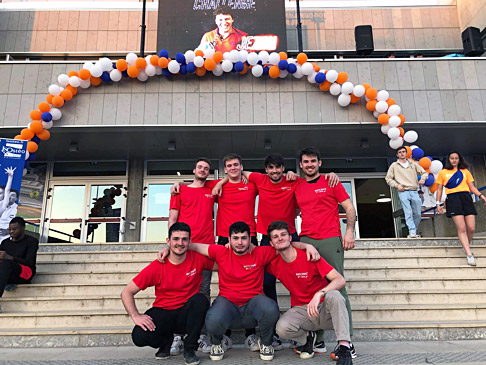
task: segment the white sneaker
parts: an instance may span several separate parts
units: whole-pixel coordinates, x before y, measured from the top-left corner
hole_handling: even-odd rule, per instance
[[[221,344],[219,345],[213,345],[211,346],[210,355],[210,359],[214,361],[222,360],[224,356],[224,352],[225,352]]]
[[[474,256],[475,255],[469,255],[471,256],[467,256],[467,264],[471,266],[476,266],[476,260]]]
[[[210,353],[212,345],[211,344],[207,336],[207,335],[202,334],[204,335],[200,335],[200,337],[198,341],[198,351],[200,351],[204,353]]]
[[[170,355],[175,356],[176,356],[182,353],[184,348],[184,344],[180,335],[176,335],[174,338],[173,342],[170,349]]]
[[[248,336],[245,341],[245,347],[249,349],[254,352],[261,350],[258,344],[258,339],[256,335],[257,334],[252,334]]]
[[[412,232],[406,237],[409,238],[418,238],[422,237],[420,235],[415,233],[416,232]]]
[[[270,345],[268,346],[263,344],[259,338],[258,343],[258,344],[260,352],[260,356],[261,360],[269,361],[273,360],[274,356],[274,349],[272,345]]]
[[[221,344],[223,351],[225,351],[229,350],[232,346],[232,340],[229,336],[223,335],[223,340],[222,338]]]

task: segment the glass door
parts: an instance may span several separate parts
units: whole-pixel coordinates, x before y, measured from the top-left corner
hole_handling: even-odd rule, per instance
[[[142,217],[142,224],[141,241],[150,241],[165,242],[165,240],[168,236],[168,224],[170,201],[170,189],[173,183],[162,183],[155,182],[149,183],[144,187],[144,213]]]

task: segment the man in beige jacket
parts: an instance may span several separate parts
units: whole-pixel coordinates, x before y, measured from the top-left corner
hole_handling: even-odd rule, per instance
[[[397,151],[398,160],[389,167],[385,180],[389,186],[398,190],[399,197],[404,213],[406,222],[409,232],[408,238],[415,238],[420,237],[417,233],[418,228],[421,218],[421,200],[418,194],[418,190],[419,184],[423,186],[429,174],[418,164],[411,160],[407,159],[407,149],[401,146]],[[420,180],[417,178],[420,174]]]

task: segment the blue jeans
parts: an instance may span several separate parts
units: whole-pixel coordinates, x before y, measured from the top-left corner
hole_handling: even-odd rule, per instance
[[[278,320],[280,315],[278,307],[275,301],[262,294],[260,294],[250,299],[245,305],[238,306],[222,296],[218,296],[214,301],[207,313],[205,322],[207,331],[210,335],[212,344],[220,344],[227,329],[231,328],[233,329],[252,328],[258,325],[260,329],[261,339],[262,343],[268,346],[272,344],[275,325]]]
[[[417,233],[418,226],[421,220],[421,207],[422,203],[417,191],[413,190],[398,192],[400,201],[403,209],[407,226],[410,234],[413,233]]]

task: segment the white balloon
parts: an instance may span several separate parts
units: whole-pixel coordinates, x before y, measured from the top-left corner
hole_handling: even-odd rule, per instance
[[[99,60],[99,65],[100,65],[102,70],[105,71],[110,71],[113,69],[113,65],[111,60],[109,58],[105,57],[104,57]]]
[[[63,86],[67,86],[69,83],[69,76],[65,74],[60,74],[58,77],[58,83]]]
[[[86,80],[81,80],[80,85],[81,88],[86,89],[90,87],[91,85],[90,79]]]
[[[443,166],[442,162],[438,160],[433,160],[430,166],[430,170],[433,175],[438,174],[441,169],[442,171]]]
[[[376,104],[375,109],[380,113],[384,113],[386,112],[388,108],[388,104],[384,101],[380,101]]]
[[[89,70],[93,67],[94,63],[90,61],[88,61],[83,64],[83,68]]]
[[[389,98],[389,94],[388,91],[384,90],[382,90],[378,92],[377,96],[377,100],[380,101],[385,101]]]
[[[397,116],[393,116],[389,118],[389,120],[388,124],[392,127],[396,127],[400,126],[401,122],[401,119]]]
[[[168,70],[173,74],[177,74],[180,70],[180,64],[175,60],[171,60],[168,65]]]
[[[31,125],[31,122],[29,122],[27,126],[27,129],[30,129]]]
[[[404,140],[408,143],[413,143],[417,141],[418,137],[418,135],[416,131],[410,130],[411,131],[407,131],[404,135]]]
[[[279,78],[286,78],[288,75],[288,71],[286,70],[280,70],[279,74]],[[314,82],[315,84],[315,81]]]
[[[350,94],[353,92],[354,86],[351,82],[346,82],[342,84],[342,93],[345,94],[349,95]]]
[[[80,81],[79,77],[75,76],[71,76],[69,79],[69,84],[73,87],[79,87],[81,83],[81,79]]]
[[[195,52],[191,50],[187,50],[189,51],[186,51],[184,55],[185,55],[185,58],[187,63],[192,62],[194,62],[195,56]]]
[[[263,73],[263,67],[260,65],[254,65],[251,71],[253,75],[253,76],[257,77],[261,77]]]
[[[95,77],[99,77],[101,76],[103,72],[102,67],[98,64],[97,64],[93,66],[90,71],[92,76]]]
[[[162,75],[162,68],[158,66],[154,67],[156,68],[156,74],[158,75]]]
[[[289,64],[296,64],[296,60],[293,58],[288,58],[287,61]]]
[[[357,97],[362,97],[365,93],[365,87],[361,85],[356,85],[353,90],[353,94]]]
[[[296,65],[297,67],[297,68],[296,72],[292,75],[296,78],[302,78],[304,74],[303,75],[302,69],[300,65]]]
[[[58,120],[62,117],[62,113],[59,109],[55,108],[51,108],[50,111],[50,112],[52,116],[52,120]]]
[[[247,58],[248,63],[253,66],[254,64],[255,66],[258,62],[258,55],[254,52],[253,52],[249,54]]]
[[[341,94],[338,98],[338,104],[343,107],[350,105],[351,99],[350,95],[346,94]]]
[[[304,75],[311,75],[314,71],[315,73],[312,63],[308,62],[306,62],[300,67],[302,67],[302,71]]]
[[[57,85],[53,84],[51,85],[50,85],[48,89],[49,93],[55,96],[60,95],[61,91],[60,87]]]
[[[399,105],[393,104],[395,105],[391,105],[388,109],[388,115],[391,116],[397,116],[401,113],[401,109]]]
[[[238,53],[240,53],[240,61],[242,62],[246,62],[248,58],[248,54],[249,55],[247,51],[246,50],[242,50]]]
[[[381,126],[381,132],[386,135],[387,135],[389,130],[391,127],[387,124]]]
[[[336,96],[340,94],[341,92],[341,85],[336,83],[335,83],[330,86],[330,90],[329,90],[332,95]]]
[[[27,168],[24,168],[23,171],[23,175],[24,177],[27,173]]]
[[[129,65],[135,65],[137,58],[138,58],[136,54],[134,53],[128,53],[126,57],[126,60]]]
[[[328,70],[326,74],[326,80],[332,83],[333,83],[337,80],[338,74],[338,72],[334,70]]]
[[[235,63],[239,61],[240,61],[240,55],[238,51],[237,50],[234,50],[230,51],[230,60],[234,63]]]
[[[194,65],[197,67],[202,67],[204,64],[204,58],[200,56],[196,56],[194,60]]]
[[[146,68],[145,69],[145,74],[146,72],[147,76],[151,76],[150,77],[155,75],[156,74],[156,70],[154,66],[151,64],[147,64]]]
[[[268,63],[273,65],[277,65],[279,63],[280,59],[279,53],[273,52],[269,55]]]
[[[208,58],[212,58],[215,52],[214,48],[210,47],[209,47],[207,48],[206,48],[203,52],[206,59]]]
[[[221,76],[224,72],[222,68],[222,65],[218,63],[217,65],[216,63],[215,69],[212,71],[213,75],[217,76]]]
[[[260,62],[261,60],[263,64],[267,64],[268,62],[269,57],[269,53],[266,51],[261,51],[261,53],[260,51],[258,55]]]
[[[25,160],[27,160],[30,156],[30,155],[29,151],[26,151],[25,156]]]
[[[373,113],[373,116],[376,118],[378,118],[380,114],[380,113],[375,110]]]
[[[137,78],[139,81],[143,81],[142,82],[147,80],[149,76],[148,76],[144,70],[140,70],[138,75]]]
[[[42,121],[43,128],[45,129],[49,129],[53,126],[53,122],[52,121],[48,122]]]
[[[399,138],[394,139],[390,139],[389,144],[389,146],[393,149],[397,149],[403,145],[403,139],[399,137]]]
[[[116,82],[120,81],[122,77],[122,73],[118,70],[117,69],[113,69],[110,73],[110,79],[115,82]]]
[[[231,71],[233,68],[233,62],[230,60],[224,60],[222,63],[222,68],[224,72],[231,72]]]
[[[230,59],[229,52],[224,52],[223,55],[223,60],[228,60]]]
[[[400,131],[399,129],[395,127],[391,127],[388,132],[387,134],[390,139],[398,139],[396,138],[400,137]]]

